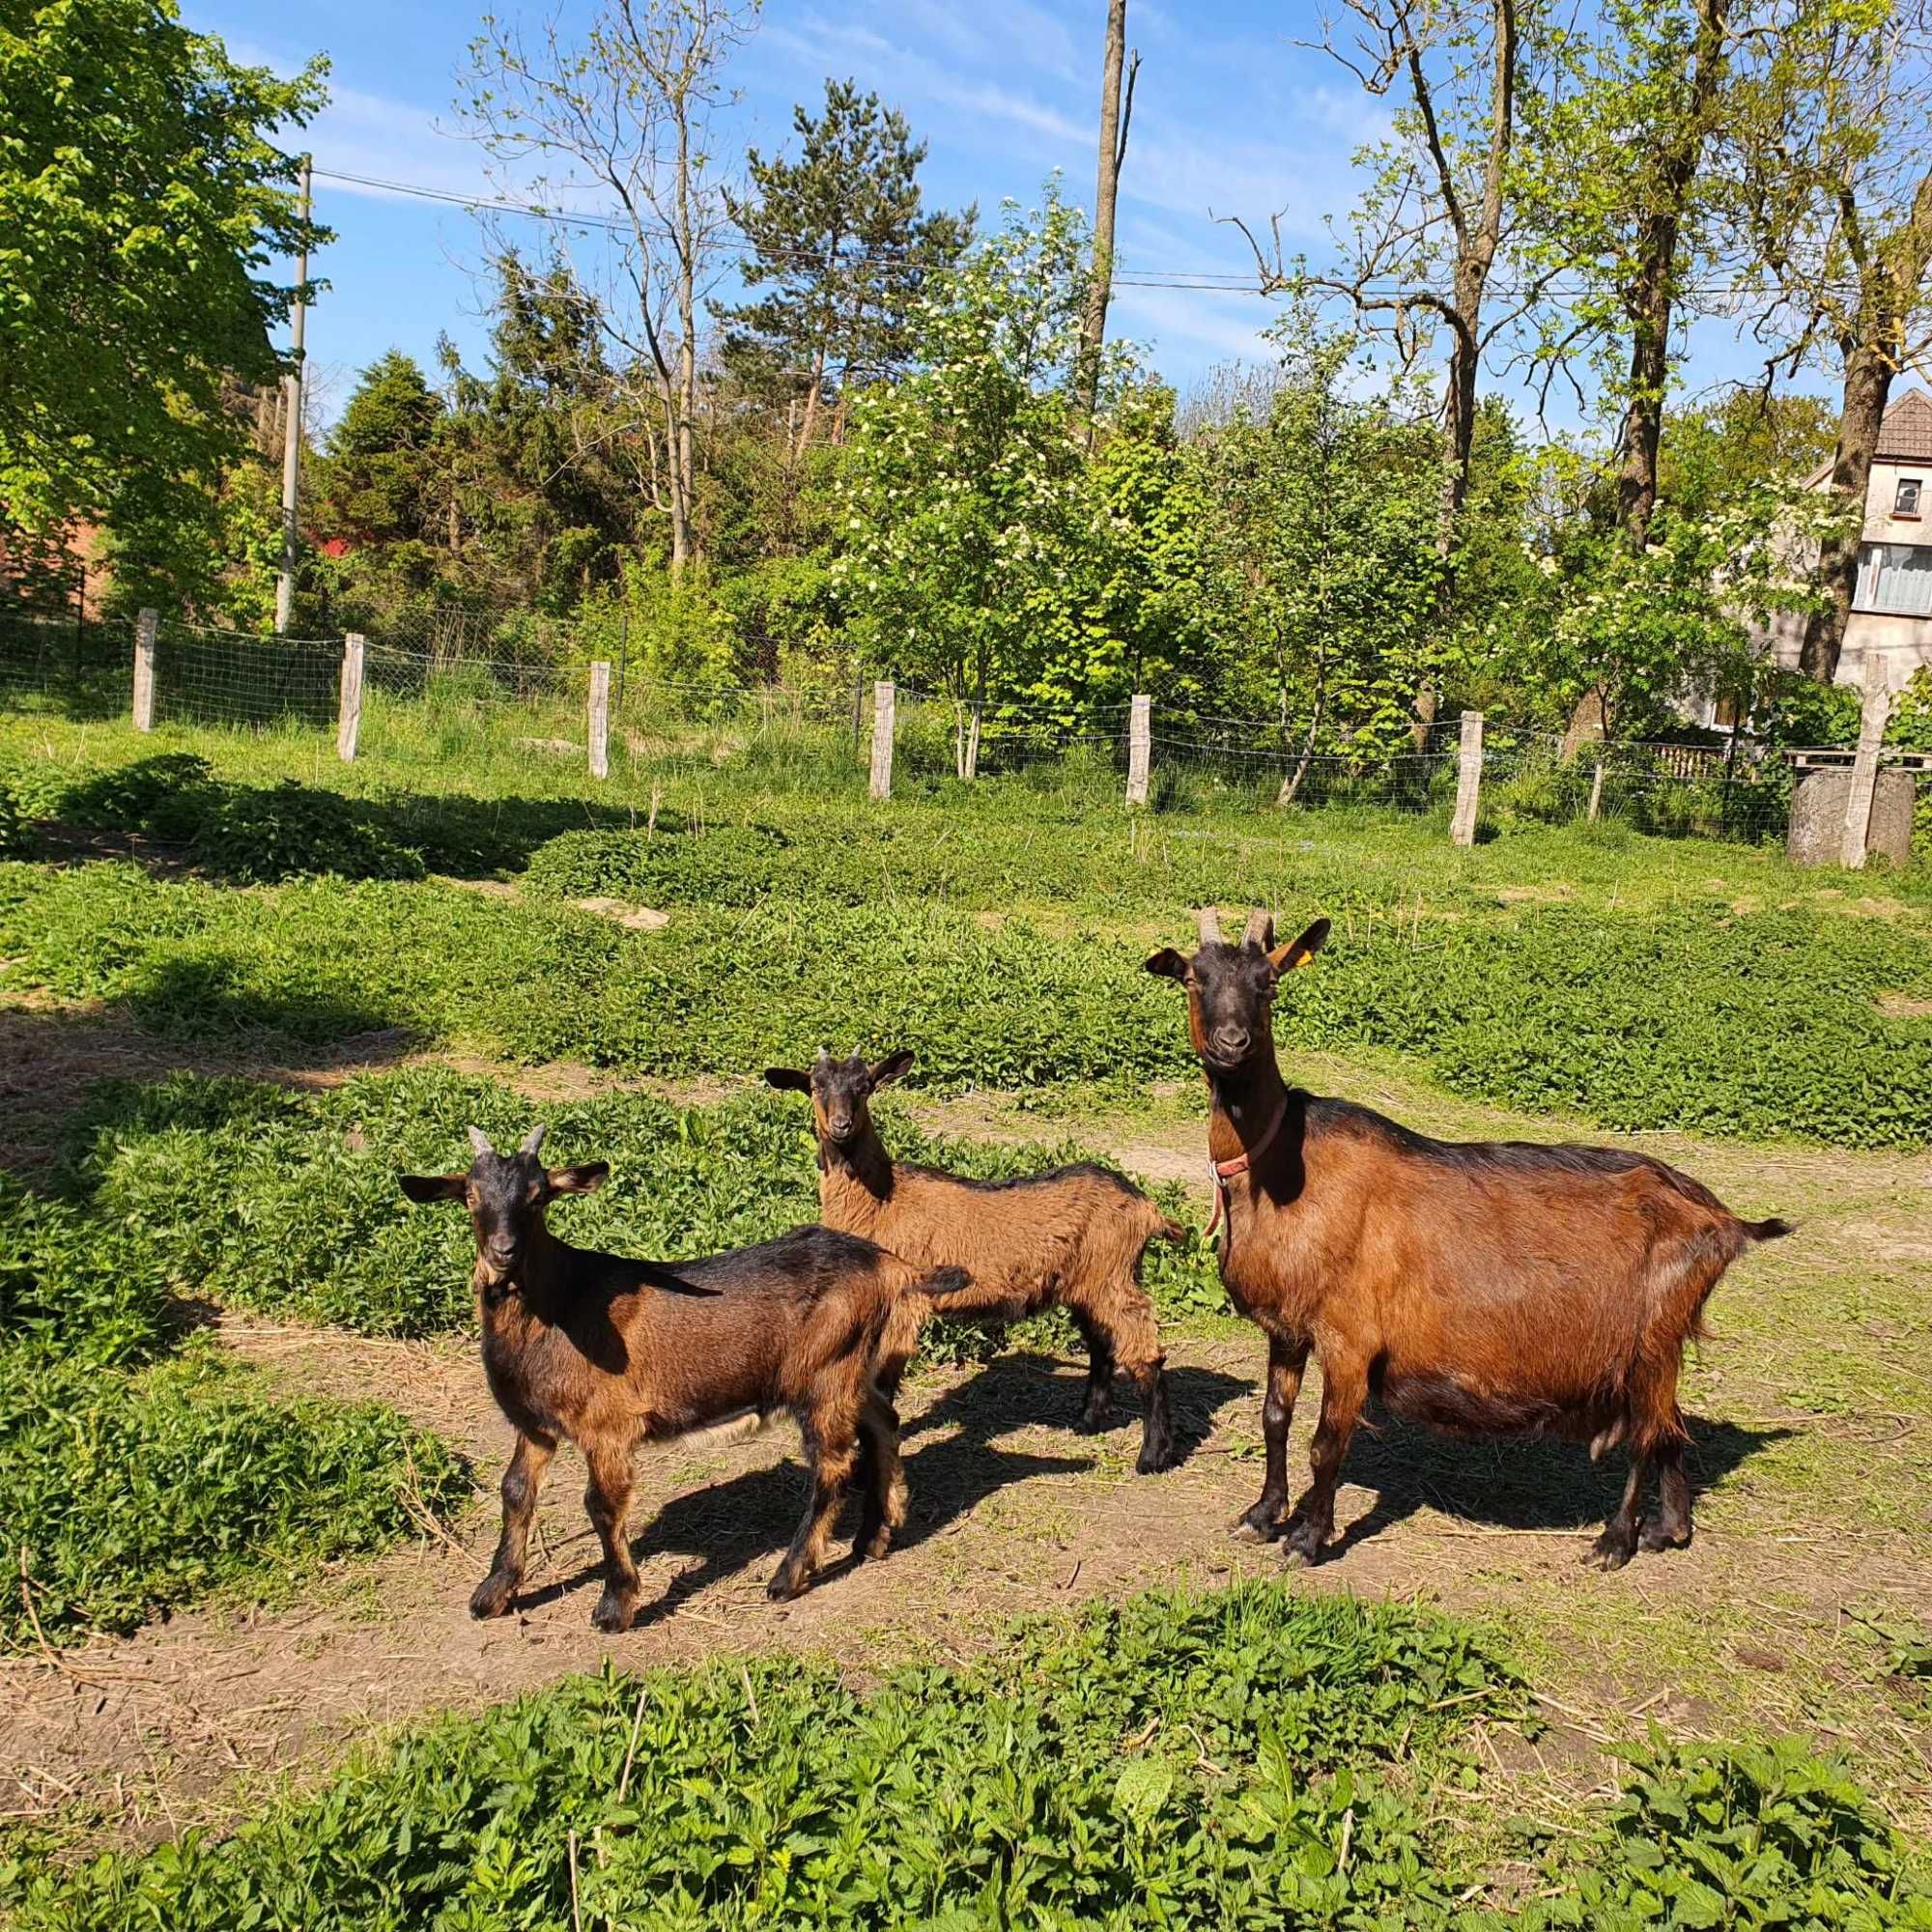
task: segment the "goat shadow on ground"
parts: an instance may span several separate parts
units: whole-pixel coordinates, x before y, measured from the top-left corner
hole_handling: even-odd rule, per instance
[[[1325,1554],[1328,1561],[1430,1506],[1463,1521],[1504,1529],[1581,1531],[1603,1523],[1619,1505],[1629,1464],[1622,1451],[1612,1451],[1593,1464],[1582,1444],[1518,1438],[1451,1438],[1372,1410],[1349,1447],[1341,1481],[1377,1492],[1370,1511],[1349,1522]],[[1688,1462],[1694,1502],[1720,1485],[1754,1455],[1796,1433],[1786,1428],[1748,1429],[1730,1422],[1693,1415],[1686,1417],[1691,1439]],[[1307,1434],[1298,1429],[1291,1445],[1291,1489],[1296,1490],[1296,1450],[1305,1454]],[[1655,1508],[1654,1477],[1644,1506]]]
[[[1084,1366],[1070,1367],[1065,1359],[1031,1350],[1018,1350],[995,1356],[983,1370],[963,1379],[922,1413],[907,1417],[901,1434],[905,1441],[937,1428],[957,1428],[966,1438],[984,1443],[1014,1429],[1037,1425],[1075,1429],[1087,1388]],[[1210,1434],[1221,1409],[1236,1399],[1258,1394],[1253,1381],[1209,1368],[1170,1364],[1166,1378],[1178,1454],[1173,1467],[1182,1466]],[[1114,1378],[1112,1409],[1104,1435],[1131,1429],[1137,1440],[1144,1417],[1144,1403],[1132,1380],[1119,1372]]]

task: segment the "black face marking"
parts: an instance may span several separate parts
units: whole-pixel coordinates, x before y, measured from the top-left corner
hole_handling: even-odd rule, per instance
[[[521,1264],[527,1242],[550,1194],[546,1171],[535,1154],[520,1151],[514,1154],[477,1153],[468,1176],[467,1199],[480,1257],[498,1273],[511,1273]]]
[[[820,1060],[811,1067],[810,1092],[816,1119],[822,1134],[837,1145],[845,1145],[862,1135],[868,1122],[867,1104],[874,1086],[870,1067],[862,1055],[856,1054],[844,1061]]]
[[[1204,945],[1189,963],[1186,982],[1198,1020],[1197,1047],[1210,1070],[1234,1072],[1262,1051],[1271,1049],[1271,1014],[1278,976],[1266,953],[1257,944],[1211,942]]]

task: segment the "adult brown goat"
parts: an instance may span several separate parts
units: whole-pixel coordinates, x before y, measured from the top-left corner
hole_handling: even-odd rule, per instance
[[[461,1200],[469,1210],[478,1255],[474,1275],[485,1371],[493,1395],[519,1435],[502,1486],[502,1530],[491,1572],[470,1599],[472,1616],[502,1615],[520,1585],[541,1478],[560,1439],[575,1441],[588,1464],[585,1507],[602,1544],[608,1580],[591,1621],[605,1632],[627,1629],[639,1605],[639,1580],[624,1530],[636,1445],[747,1416],[787,1409],[798,1419],[812,1481],[805,1516],[769,1590],[779,1600],[802,1593],[820,1565],[854,1468],[862,1464],[867,1487],[856,1548],[880,1558],[906,1514],[895,1420],[880,1383],[897,1380],[936,1293],[969,1285],[959,1267],[923,1271],[863,1239],[814,1226],[757,1246],[673,1264],[572,1248],[548,1231],[544,1210],[557,1195],[593,1191],[609,1177],[607,1162],[546,1170],[537,1157],[545,1129],[536,1126],[514,1154],[496,1153],[479,1128],[469,1128],[474,1156],[468,1173],[401,1179],[402,1191],[412,1201]]]
[[[861,1235],[918,1264],[965,1265],[972,1272],[971,1288],[936,1297],[936,1312],[964,1319],[1014,1320],[1058,1302],[1068,1310],[1091,1356],[1081,1426],[1097,1430],[1109,1417],[1115,1363],[1125,1369],[1145,1398],[1145,1420],[1138,1470],[1145,1474],[1171,1467],[1177,1454],[1157,1326],[1140,1273],[1145,1249],[1152,1238],[1180,1239],[1184,1233],[1123,1177],[1098,1165],[1078,1164],[1009,1181],[982,1181],[892,1159],[868,1112],[872,1093],[909,1070],[915,1056],[903,1048],[869,1065],[860,1054],[836,1062],[822,1050],[810,1070],[766,1069],[769,1085],[810,1094],[819,1153],[821,1218],[825,1225]]]
[[[1455,1434],[1547,1433],[1589,1440],[1593,1456],[1625,1442],[1632,1462],[1624,1498],[1591,1552],[1603,1569],[1620,1568],[1635,1550],[1687,1546],[1692,1533],[1685,1423],[1675,1396],[1685,1342],[1698,1332],[1703,1304],[1731,1262],[1755,1244],[1793,1232],[1783,1221],[1743,1222],[1697,1181],[1643,1153],[1601,1147],[1434,1141],[1361,1107],[1287,1087],[1277,1064],[1270,1020],[1279,977],[1311,962],[1329,935],[1326,919],[1279,948],[1267,913],[1252,913],[1239,945],[1225,944],[1212,910],[1202,914],[1199,952],[1159,951],[1146,967],[1186,987],[1191,1039],[1210,1086],[1209,1160],[1224,1233],[1220,1266],[1230,1298],[1268,1335],[1264,1489],[1236,1529],[1260,1538],[1277,1534],[1287,1497],[1286,1442],[1308,1354],[1322,1367],[1322,1402],[1311,1450],[1312,1481],[1285,1530],[1289,1556],[1318,1561],[1333,1533],[1334,1499],[1342,1460],[1367,1396],[1375,1392],[1393,1413]],[[1660,1513],[1638,1524],[1646,1470],[1659,1470]]]

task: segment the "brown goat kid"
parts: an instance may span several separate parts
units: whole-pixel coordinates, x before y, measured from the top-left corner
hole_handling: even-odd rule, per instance
[[[607,1162],[546,1170],[538,1158],[541,1125],[510,1155],[497,1154],[478,1128],[469,1129],[475,1156],[467,1173],[401,1179],[412,1201],[460,1200],[469,1211],[478,1253],[474,1273],[484,1366],[492,1394],[519,1435],[502,1485],[502,1531],[491,1572],[469,1602],[476,1618],[504,1614],[521,1583],[541,1478],[561,1438],[576,1442],[588,1466],[585,1507],[603,1546],[607,1583],[591,1621],[605,1632],[627,1629],[639,1606],[639,1581],[625,1531],[635,1446],[746,1416],[788,1409],[798,1420],[812,1482],[805,1516],[769,1590],[779,1600],[801,1594],[823,1562],[837,1516],[856,1468],[867,1482],[856,1549],[883,1557],[906,1512],[895,1420],[880,1383],[897,1381],[936,1293],[966,1287],[963,1269],[920,1270],[860,1238],[810,1226],[757,1246],[690,1262],[654,1263],[571,1247],[548,1231],[544,1210],[557,1195],[595,1190],[609,1176]]]
[[[1123,1177],[1100,1166],[1080,1164],[1011,1181],[982,1181],[892,1159],[868,1112],[872,1092],[909,1070],[915,1055],[902,1049],[870,1065],[859,1054],[835,1062],[822,1050],[810,1071],[770,1067],[763,1076],[770,1085],[810,1094],[819,1153],[821,1219],[826,1226],[857,1234],[923,1265],[958,1264],[971,1270],[971,1288],[935,1296],[935,1312],[960,1318],[1015,1320],[1057,1302],[1066,1308],[1089,1349],[1090,1370],[1080,1423],[1089,1430],[1103,1427],[1109,1416],[1116,1363],[1135,1380],[1146,1403],[1143,1440],[1137,1467],[1143,1475],[1170,1467],[1177,1457],[1162,1355],[1152,1307],[1139,1278],[1144,1252],[1152,1238],[1180,1239],[1184,1233]]]
[[[1164,949],[1146,967],[1186,987],[1191,1039],[1210,1085],[1209,1157],[1226,1225],[1220,1268],[1232,1301],[1268,1335],[1264,1489],[1236,1531],[1264,1538],[1278,1534],[1287,1497],[1286,1440],[1310,1350],[1323,1371],[1322,1402],[1311,1451],[1312,1481],[1285,1530],[1289,1556],[1317,1561],[1333,1534],[1335,1491],[1344,1455],[1366,1398],[1374,1392],[1393,1413],[1455,1434],[1545,1433],[1589,1440],[1593,1456],[1623,1442],[1632,1462],[1623,1500],[1591,1551],[1601,1568],[1620,1568],[1635,1550],[1687,1546],[1691,1535],[1686,1426],[1676,1399],[1683,1349],[1724,1269],[1755,1244],[1792,1232],[1783,1221],[1743,1222],[1697,1181],[1642,1153],[1602,1147],[1434,1141],[1361,1107],[1287,1087],[1277,1065],[1270,1020],[1278,979],[1311,961],[1329,934],[1326,919],[1279,948],[1267,914],[1254,912],[1238,946],[1223,943],[1212,911],[1202,914],[1200,950],[1191,957]],[[1660,1514],[1638,1522],[1646,1473],[1654,1464],[1660,1478]]]

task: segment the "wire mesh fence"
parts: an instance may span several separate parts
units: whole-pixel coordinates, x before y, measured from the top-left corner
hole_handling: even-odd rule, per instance
[[[812,680],[752,684],[669,676],[625,653],[606,668],[606,721],[593,722],[587,639],[543,620],[507,621],[501,612],[444,611],[403,635],[365,640],[358,755],[398,772],[547,763],[590,784],[598,736],[616,782],[733,769],[776,789],[864,784],[876,724],[873,680],[834,665]],[[1816,763],[1833,753],[1796,754],[1739,733],[1719,742],[1567,743],[1550,731],[1488,720],[1483,734],[1478,837],[1521,826],[1605,822],[1656,835],[1758,842],[1783,838],[1790,817],[1795,759]],[[1449,820],[1463,757],[1457,717],[1378,737],[1154,704],[1148,732],[1148,805],[1154,810],[1323,812],[1352,809]],[[1012,783],[1122,797],[1133,755],[1131,703],[980,701],[900,684],[895,690],[893,781],[897,788]],[[156,725],[333,734],[344,687],[344,640],[270,638],[168,620],[155,634],[153,716]],[[91,719],[129,715],[137,626],[85,619],[77,606],[66,614],[0,613],[0,705]]]
[[[128,712],[132,681],[132,626],[88,618],[78,610],[60,616],[21,611],[0,614],[0,702],[15,710],[42,711],[80,719],[101,719]]]
[[[253,634],[170,621],[158,625],[155,644],[155,723],[159,724],[255,729],[333,730],[338,711],[343,647],[340,639],[268,639]]]

